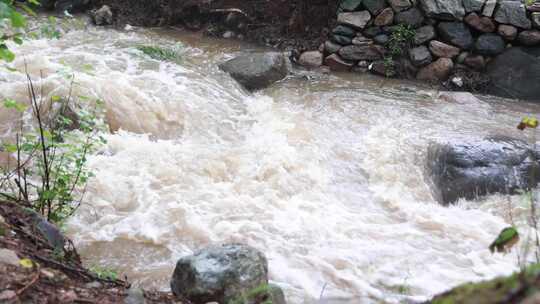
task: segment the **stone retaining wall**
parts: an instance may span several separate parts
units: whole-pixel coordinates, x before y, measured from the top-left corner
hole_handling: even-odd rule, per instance
[[[516,0],[343,0],[337,14],[338,25],[329,33],[329,39],[316,51],[304,52],[299,59],[299,63],[308,66],[315,66],[323,64],[335,71],[369,71],[387,76],[406,76],[424,80],[438,82],[452,79],[458,87],[460,79],[453,79],[453,75],[457,70],[484,71],[488,62],[508,48],[516,46],[540,46],[540,3],[524,2]],[[413,31],[412,35],[405,45],[403,52],[400,56],[391,55],[388,44],[404,29]]]

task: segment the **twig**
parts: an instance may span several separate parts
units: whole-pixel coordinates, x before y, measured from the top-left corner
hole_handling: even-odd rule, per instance
[[[22,288],[16,291],[16,296],[19,296],[25,291],[37,282],[40,276],[40,268],[39,264],[35,263],[34,264],[36,267],[36,274],[28,284]]]

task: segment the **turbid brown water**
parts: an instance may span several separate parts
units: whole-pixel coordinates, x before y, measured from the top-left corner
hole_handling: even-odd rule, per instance
[[[268,256],[271,280],[283,287],[290,303],[313,303],[322,296],[322,303],[370,303],[421,300],[463,282],[507,274],[517,269],[516,254],[489,254],[489,243],[507,223],[507,197],[496,195],[473,202],[460,202],[457,206],[443,207],[434,201],[423,174],[426,148],[430,142],[480,138],[487,135],[500,134],[522,137],[530,136],[514,128],[524,114],[540,114],[540,106],[482,96],[479,101],[460,102],[439,99],[437,91],[414,83],[356,74],[330,75],[295,69],[289,78],[267,89],[251,95],[242,90],[232,79],[217,68],[217,64],[241,52],[262,50],[237,41],[215,40],[173,30],[143,30],[119,31],[91,28],[71,31],[58,40],[32,40],[18,48],[19,56],[14,66],[21,68],[25,59],[34,77],[43,70],[44,93],[49,96],[67,93],[70,81],[64,76],[73,73],[77,82],[74,94],[104,99],[107,114],[105,121],[116,132],[106,135],[108,143],[89,160],[96,176],[89,183],[84,205],[66,227],[89,264],[101,264],[119,269],[138,284],[152,288],[166,289],[177,258],[211,243],[244,242],[261,250]],[[178,63],[153,61],[135,48],[143,43],[179,48],[183,59]],[[24,98],[26,86],[23,74],[0,71],[0,97]],[[510,197],[516,218],[523,218],[526,211],[518,196]]]

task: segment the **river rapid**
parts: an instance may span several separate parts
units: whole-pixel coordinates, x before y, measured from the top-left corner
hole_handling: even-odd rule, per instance
[[[508,222],[509,208],[517,219],[527,213],[519,196],[495,195],[445,208],[435,201],[423,174],[428,143],[480,138],[498,133],[525,138],[515,127],[524,114],[540,114],[540,106],[479,95],[479,102],[460,102],[438,99],[438,91],[412,83],[357,74],[325,74],[294,69],[289,78],[267,89],[249,95],[216,65],[242,52],[262,50],[238,41],[216,40],[174,30],[134,29],[123,31],[90,27],[68,32],[58,40],[34,39],[17,48],[18,57],[13,66],[23,71],[24,62],[47,96],[67,94],[70,82],[66,75],[75,74],[74,96],[84,95],[104,100],[106,113],[105,120],[112,132],[104,135],[108,142],[89,158],[94,175],[88,186],[84,203],[66,227],[88,265],[100,264],[117,269],[137,285],[166,290],[177,259],[211,243],[243,242],[263,251],[269,260],[270,280],[283,288],[289,303],[394,303],[424,300],[455,285],[510,273],[518,268],[516,252],[491,255],[487,246]],[[26,83],[23,73],[0,71],[0,97],[25,99]],[[136,49],[139,44],[177,47],[182,55],[181,63],[155,61]],[[10,116],[2,111],[4,122]]]

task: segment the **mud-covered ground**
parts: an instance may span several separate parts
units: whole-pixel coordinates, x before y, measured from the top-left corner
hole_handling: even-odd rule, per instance
[[[125,280],[113,280],[101,279],[95,274],[84,268],[74,247],[68,241],[63,251],[55,250],[49,245],[47,241],[35,228],[24,211],[14,203],[0,202],[0,303],[48,303],[52,304],[67,303],[123,303],[129,296],[133,299],[145,297],[146,303],[187,303],[174,298],[171,293],[154,292],[130,289],[130,284]],[[20,260],[16,263],[11,259],[7,258],[13,251]]]
[[[295,49],[301,51],[307,49],[316,49],[326,38],[329,29],[334,25],[337,7],[339,0],[97,0],[95,6],[106,4],[111,7],[115,16],[115,22],[119,27],[127,24],[143,26],[184,26],[192,30],[199,30],[219,34],[227,29],[221,28],[227,15],[227,11],[234,9],[242,12],[245,17],[245,27],[240,28],[241,35],[250,41],[254,41],[282,49]]]

